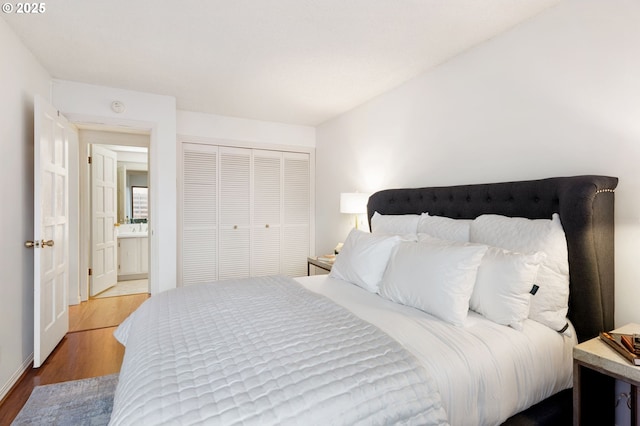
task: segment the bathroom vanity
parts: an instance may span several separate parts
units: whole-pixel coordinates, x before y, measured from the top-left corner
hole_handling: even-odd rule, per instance
[[[148,238],[148,224],[140,223],[142,224],[124,224],[119,226],[118,231],[118,281],[122,281],[147,278],[148,274],[149,253]]]

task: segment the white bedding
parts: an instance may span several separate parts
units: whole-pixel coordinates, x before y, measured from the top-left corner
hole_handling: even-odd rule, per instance
[[[249,280],[228,281],[181,288],[162,293],[149,299],[117,329],[116,336],[126,347],[110,424],[115,425],[164,424],[204,424],[208,425],[255,424],[345,425],[366,424],[446,425],[446,415],[434,384],[414,356],[386,334],[329,300],[303,288],[291,279],[283,277],[263,277]]]
[[[489,425],[500,424],[512,415],[523,410],[553,394],[572,385],[572,348],[575,344],[575,338],[566,336],[532,320],[526,320],[522,331],[494,323],[471,311],[464,327],[450,325],[416,309],[397,304],[346,282],[325,275],[300,278],[295,279],[305,287],[326,296],[387,333],[416,356],[436,383],[451,425]]]

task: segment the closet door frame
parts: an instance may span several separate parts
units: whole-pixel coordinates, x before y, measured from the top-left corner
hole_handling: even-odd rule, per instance
[[[188,136],[186,135],[178,135],[177,142],[177,150],[178,154],[177,163],[177,185],[180,190],[184,185],[183,179],[184,173],[182,161],[184,153],[184,148],[183,144],[196,144],[209,145],[221,147],[230,147],[251,149],[265,151],[279,151],[285,153],[293,153],[308,154],[309,158],[309,195],[310,199],[309,206],[309,256],[315,256],[315,225],[316,221],[315,188],[315,147],[261,143],[224,139]],[[182,256],[183,250],[183,231],[182,227],[183,215],[183,207],[184,198],[181,190],[178,191],[177,214],[178,221],[177,250],[178,286],[183,286],[182,276],[183,262]]]

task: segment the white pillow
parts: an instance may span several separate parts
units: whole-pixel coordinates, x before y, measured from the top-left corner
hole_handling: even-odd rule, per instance
[[[531,291],[535,283],[540,263],[546,256],[541,251],[534,254],[522,254],[490,246],[483,258],[479,268],[473,292],[470,301],[470,308],[496,323],[510,326],[518,330],[522,330],[523,321],[529,317]]]
[[[400,236],[375,235],[355,229],[352,229],[334,263],[329,276],[353,283],[373,293],[377,293],[379,285],[393,249],[401,240]]]
[[[372,217],[371,222],[371,230],[373,234],[387,234],[398,235],[417,234],[418,221],[420,220],[420,215],[415,214],[399,215],[381,215],[376,211]]]
[[[473,221],[464,219],[455,219],[438,216],[432,216],[427,213],[423,213],[420,217],[418,224],[417,232],[425,234],[445,240],[464,242],[469,242],[469,234],[470,226]]]
[[[544,324],[557,331],[564,331],[567,325],[566,318],[568,309],[569,287],[569,272],[567,242],[558,214],[553,214],[552,219],[536,219],[516,218],[494,215],[483,215],[475,219],[471,225],[470,232],[470,241],[481,243],[522,253],[533,253],[541,251],[545,253],[547,257],[541,263],[537,277],[537,284],[539,288],[536,294],[531,297],[529,318]]]
[[[395,249],[380,286],[380,295],[395,302],[414,307],[455,325],[463,325],[468,314],[469,302],[476,278],[478,268],[487,247],[482,245],[474,245],[443,241],[437,243],[433,242],[416,243],[402,242]]]

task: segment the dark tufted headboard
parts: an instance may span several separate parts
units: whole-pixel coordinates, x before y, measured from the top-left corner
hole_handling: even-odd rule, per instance
[[[575,176],[516,182],[408,189],[393,189],[380,191],[369,197],[368,210],[369,222],[375,211],[381,214],[417,214],[425,212],[435,215],[459,219],[472,219],[483,214],[497,214],[514,217],[524,217],[532,219],[551,218],[553,213],[559,213],[568,243],[570,282],[569,317],[575,327],[580,341],[592,338],[600,331],[614,329],[614,191],[618,182],[618,178],[601,176]]]

